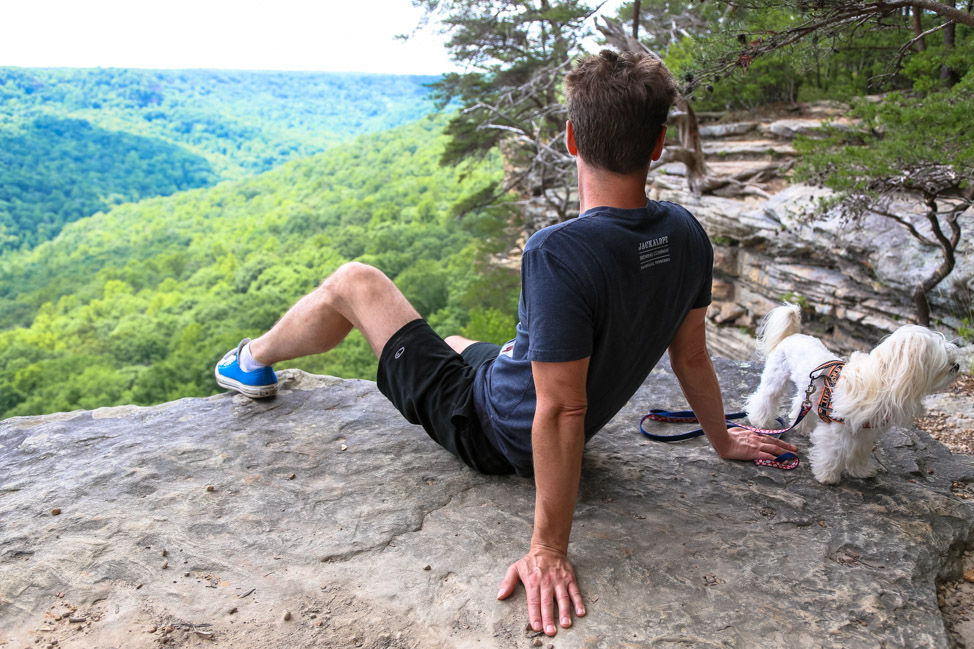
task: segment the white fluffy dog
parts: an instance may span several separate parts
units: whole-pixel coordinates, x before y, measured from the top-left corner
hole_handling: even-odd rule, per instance
[[[768,313],[758,332],[758,350],[767,358],[758,389],[747,401],[746,411],[753,426],[774,428],[780,400],[792,383],[795,391],[789,424],[797,418],[811,383],[815,387],[808,396],[812,409],[797,429],[811,435],[810,463],[813,474],[820,482],[830,484],[838,481],[843,469],[856,478],[873,477],[879,468],[871,453],[874,443],[888,428],[911,426],[913,417],[923,413],[923,396],[944,390],[958,374],[957,347],[940,335],[920,326],[906,325],[887,337],[869,354],[854,352],[843,368],[841,361],[823,370],[821,366],[838,360],[818,339],[800,333],[800,306],[787,304]],[[836,379],[833,385],[828,385],[824,373]],[[809,375],[819,375],[813,382]]]

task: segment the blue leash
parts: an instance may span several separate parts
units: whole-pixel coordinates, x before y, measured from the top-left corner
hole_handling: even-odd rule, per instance
[[[672,423],[694,423],[698,421],[692,410],[676,411],[671,411],[659,409],[653,409],[642,417],[639,423],[639,429],[642,434],[651,440],[663,442],[678,442],[704,435],[704,430],[698,429],[672,435],[658,435],[644,430],[643,423],[647,420]],[[727,428],[740,427],[762,435],[768,435],[777,437],[795,428],[811,410],[810,406],[804,406],[793,424],[787,428],[777,429],[762,429],[743,424],[735,423],[733,420],[746,418],[746,412],[740,412],[725,414],[725,421]],[[788,452],[780,455],[775,460],[759,459],[753,461],[760,466],[770,466],[786,470],[791,470],[798,467],[800,461],[795,453]],[[778,418],[779,423],[784,424],[782,420]]]
[[[704,435],[703,429],[697,429],[682,433],[670,435],[660,435],[648,432],[643,427],[644,421],[649,420],[667,423],[697,423],[697,419],[692,410],[674,411],[659,409],[652,409],[640,420],[639,427],[641,433],[651,440],[663,442],[676,442],[694,438]],[[726,414],[727,429],[738,425],[730,422],[731,420],[744,418],[747,413],[739,412]]]

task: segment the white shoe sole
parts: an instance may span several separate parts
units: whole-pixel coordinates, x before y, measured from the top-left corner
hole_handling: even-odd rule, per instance
[[[224,388],[234,390],[250,398],[254,399],[271,397],[276,395],[278,386],[274,384],[262,386],[250,386],[222,375],[216,370],[214,372],[217,384]]]

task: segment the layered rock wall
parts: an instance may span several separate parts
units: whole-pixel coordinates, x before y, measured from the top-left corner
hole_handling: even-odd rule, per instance
[[[650,176],[650,197],[684,204],[701,220],[715,244],[715,297],[710,315],[712,351],[727,358],[751,358],[756,325],[770,309],[785,299],[802,304],[809,330],[825,339],[827,345],[839,353],[868,348],[903,324],[916,322],[912,291],[942,263],[940,248],[920,242],[895,220],[872,213],[853,223],[839,207],[809,219],[832,194],[828,190],[790,182],[788,171],[796,153],[790,142],[797,134],[807,135],[826,122],[844,127],[843,109],[833,103],[797,107],[793,118],[710,124],[700,128],[710,172],[727,175],[778,164],[785,174],[766,173],[756,185],[767,197],[730,198],[712,195],[696,196],[686,191],[685,168],[677,163],[666,165]],[[974,244],[974,210],[969,210],[958,220],[963,234],[955,271],[930,294],[933,327],[964,344],[974,325]],[[934,238],[920,202],[903,198],[887,208],[930,240]]]

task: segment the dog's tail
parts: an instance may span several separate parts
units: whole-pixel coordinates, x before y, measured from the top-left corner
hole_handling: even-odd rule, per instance
[[[786,338],[800,332],[801,309],[799,305],[787,303],[769,312],[759,327],[756,348],[761,357],[765,357],[779,344]]]

